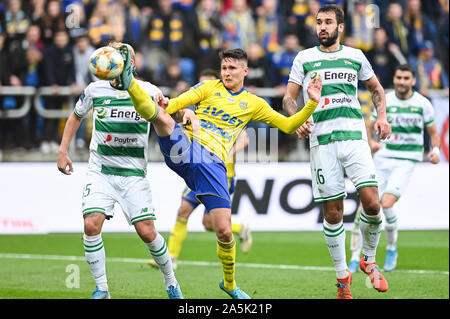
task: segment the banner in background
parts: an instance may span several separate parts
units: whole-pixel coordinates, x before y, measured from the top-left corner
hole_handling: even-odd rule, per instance
[[[74,173],[68,177],[57,170],[55,163],[0,163],[0,233],[83,232],[83,219],[81,213],[81,198],[85,183],[86,163],[74,163]],[[323,215],[321,211],[321,206],[314,203],[312,198],[311,177],[309,163],[238,163],[236,167],[237,177],[236,187],[232,207],[232,220],[239,222],[247,221],[253,231],[279,231],[322,230]],[[395,207],[399,215],[398,222],[400,229],[449,229],[449,168],[448,163],[433,165],[429,163],[418,163],[406,191]],[[181,199],[181,194],[184,188],[184,181],[167,167],[164,163],[148,163],[148,173],[157,219],[155,223],[158,231],[165,232],[172,230]],[[354,215],[358,205],[358,196],[351,182],[347,180],[346,187],[348,195],[344,202],[344,220],[347,230],[352,228]],[[134,227],[129,225],[122,214],[120,206],[116,205],[115,215],[111,220],[105,221],[103,231],[108,232],[123,232],[134,231]],[[202,220],[204,206],[199,206],[194,212],[188,222],[188,231],[203,231]]]
[[[441,137],[441,161],[449,162],[449,98],[432,98],[432,102],[434,109],[435,122],[437,127],[438,132]]]

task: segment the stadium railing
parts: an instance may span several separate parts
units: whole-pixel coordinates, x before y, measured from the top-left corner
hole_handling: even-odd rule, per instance
[[[37,113],[44,118],[58,119],[56,118],[64,119],[68,117],[72,111],[79,95],[74,92],[70,86],[59,87],[58,94],[55,94],[54,88],[50,86],[46,86],[37,88],[29,86],[0,86],[0,97],[11,96],[24,96],[22,105],[11,109],[3,109],[0,105],[0,119],[11,119],[20,118],[26,116],[33,106]],[[42,101],[42,97],[55,96],[67,97],[67,107],[58,110],[54,109],[46,109]],[[254,93],[259,96],[269,98],[278,98],[283,97],[279,90],[272,88],[256,88]],[[429,89],[429,95],[433,98],[444,98],[448,99],[444,90],[434,89]],[[297,150],[293,150],[290,160],[304,160],[297,155],[303,154],[304,148],[300,144]],[[160,87],[164,95],[168,96],[172,89],[168,87]],[[71,153],[73,149],[71,146],[68,151]],[[386,89],[386,93],[390,91],[390,89]]]

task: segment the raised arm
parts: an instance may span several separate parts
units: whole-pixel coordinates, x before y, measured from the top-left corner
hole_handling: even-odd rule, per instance
[[[287,117],[271,109],[263,113],[261,117],[257,117],[253,120],[262,122],[267,124],[273,127],[275,127],[288,134],[292,134],[304,123],[305,123],[315,110],[320,100],[321,96],[322,85],[322,81],[320,77],[317,77],[311,81],[308,86],[308,94],[310,99],[302,109],[301,111]]]
[[[371,94],[373,103],[377,113],[377,119],[374,125],[374,130],[381,140],[391,137],[391,127],[387,121],[386,110],[386,104],[384,90],[380,83],[375,75],[368,80],[363,82]]]

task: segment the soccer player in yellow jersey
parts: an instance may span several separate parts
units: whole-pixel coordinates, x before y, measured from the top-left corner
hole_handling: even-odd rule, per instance
[[[120,51],[125,58],[124,71],[116,80],[114,86],[128,91],[135,109],[144,118],[152,122],[166,163],[169,167],[185,180],[188,187],[197,193],[197,197],[204,205],[211,217],[212,224],[217,237],[217,254],[222,263],[223,277],[218,286],[234,299],[250,299],[250,297],[236,285],[235,276],[236,251],[235,242],[231,228],[231,209],[225,162],[232,146],[249,121],[258,121],[279,129],[291,135],[309,118],[316,108],[321,96],[322,81],[320,77],[315,77],[308,86],[309,100],[301,111],[289,117],[283,115],[273,110],[265,100],[247,91],[243,85],[245,77],[249,71],[246,52],[241,49],[231,49],[220,53],[222,79],[201,82],[175,98],[169,100],[161,98],[152,99],[139,85],[133,77],[127,49],[125,45]],[[191,105],[195,105],[195,116],[185,115],[185,121],[189,116],[191,124],[182,129],[170,116]],[[193,124],[199,119],[199,127]]]
[[[197,198],[197,193],[187,186],[183,191],[180,206],[177,213],[177,218],[174,226],[170,234],[168,242],[168,247],[169,253],[172,259],[172,266],[174,270],[177,268],[177,261],[181,251],[182,247],[187,235],[187,226],[188,220],[192,213],[201,203]],[[235,184],[235,154],[248,145],[248,135],[244,130],[233,147],[229,156],[230,160],[225,163],[227,172],[228,184],[230,195],[234,192]],[[241,249],[244,253],[248,253],[252,245],[252,238],[250,228],[247,223],[237,223],[232,221],[231,224],[232,233],[238,235]],[[211,69],[205,69],[200,73],[199,82],[210,80],[215,80],[220,78],[218,71]],[[211,218],[207,211],[204,211],[202,222],[206,230],[213,231]],[[153,258],[148,261],[149,265],[155,268],[160,268]]]

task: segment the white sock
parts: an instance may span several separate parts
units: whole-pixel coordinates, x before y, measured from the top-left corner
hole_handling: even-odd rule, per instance
[[[336,273],[337,278],[345,278],[348,276],[346,260],[345,241],[345,229],[342,221],[337,224],[329,224],[324,218],[323,225],[323,230],[325,239],[331,256],[335,267]]]
[[[162,236],[158,233],[154,241],[146,244],[150,252],[150,253],[154,260],[158,265],[160,270],[163,275],[166,289],[171,285],[176,286],[177,282],[173,271],[171,259],[170,255],[168,251],[166,242]]]
[[[360,259],[361,252],[362,246],[362,236],[359,227],[356,229],[352,230],[351,243],[351,247],[352,255],[351,259],[352,261],[355,260],[359,261]]]
[[[368,215],[361,211],[360,223],[360,227],[363,239],[363,246],[362,250],[364,257],[364,263],[371,263],[375,262],[376,250],[379,242],[380,234],[382,230],[382,223],[381,214],[379,213],[376,215]]]
[[[105,262],[105,251],[104,246],[102,240],[101,233],[94,236],[87,236],[85,233],[83,236],[85,255],[88,264],[92,275],[94,278],[95,282],[99,289],[104,291],[108,290]]]
[[[398,236],[397,215],[393,207],[389,208],[384,208],[383,211],[385,215],[385,218],[386,222],[385,226],[387,245],[387,250],[396,250],[397,240]]]

